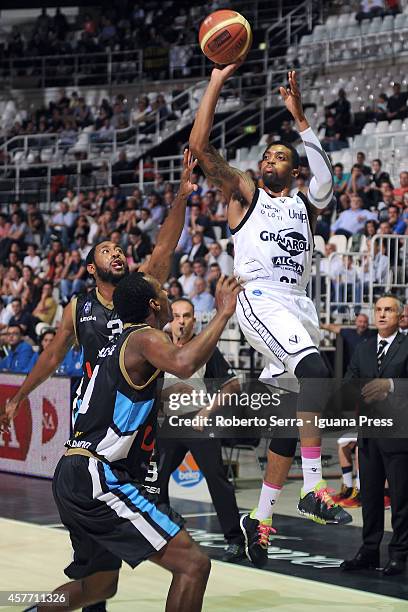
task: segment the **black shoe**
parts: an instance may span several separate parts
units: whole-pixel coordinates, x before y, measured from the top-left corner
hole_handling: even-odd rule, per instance
[[[404,573],[406,566],[406,560],[391,559],[382,570],[382,574],[385,576],[389,576],[398,575]]]
[[[250,515],[246,514],[241,517],[240,523],[245,539],[245,551],[248,558],[256,567],[260,568],[264,567],[268,560],[268,553],[269,537],[271,533],[276,533],[276,530],[273,529],[271,525],[271,519],[260,521],[258,519],[252,518],[252,514],[257,510],[255,509]]]
[[[352,521],[352,516],[342,508],[334,502],[327,487],[326,482],[323,480],[316,485],[312,491],[305,493],[302,488],[300,499],[298,503],[297,510],[300,515],[322,525],[329,524],[346,524]]]
[[[379,554],[368,555],[361,552],[358,552],[356,556],[352,559],[343,561],[339,568],[343,571],[356,571],[366,569],[376,569],[379,565],[380,561]]]
[[[246,557],[245,548],[243,544],[228,544],[221,559],[222,561],[232,563],[242,560]]]
[[[82,608],[82,612],[107,612],[106,609],[106,601],[102,601],[86,607]]]

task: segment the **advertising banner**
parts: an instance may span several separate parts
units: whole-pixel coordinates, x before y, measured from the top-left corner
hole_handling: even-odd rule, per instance
[[[70,435],[71,393],[71,382],[69,378],[59,378],[51,378],[41,385],[22,403],[19,411],[8,431],[0,432],[0,471],[52,478],[57,463],[64,451],[64,444]],[[25,377],[11,374],[0,374],[0,405],[4,406],[7,400],[15,394]]]

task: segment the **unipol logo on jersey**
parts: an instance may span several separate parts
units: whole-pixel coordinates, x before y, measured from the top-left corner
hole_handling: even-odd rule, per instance
[[[293,230],[293,228],[286,228],[278,231],[278,233],[270,232],[266,230],[261,231],[260,236],[261,240],[267,242],[271,241],[277,243],[280,248],[288,253],[292,256],[298,255],[304,252],[310,251],[311,247],[307,238],[300,233]]]
[[[188,488],[193,487],[200,483],[203,479],[203,475],[198,466],[196,462],[190,452],[188,452],[183,461],[178,468],[174,471],[172,475],[177,484],[181,485],[180,486]]]

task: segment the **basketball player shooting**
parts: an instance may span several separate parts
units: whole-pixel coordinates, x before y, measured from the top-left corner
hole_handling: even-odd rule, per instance
[[[224,84],[241,64],[241,60],[236,63],[214,68],[208,86],[200,104],[190,137],[190,149],[207,177],[222,191],[228,202],[228,221],[234,242],[234,274],[244,288],[238,298],[236,312],[241,329],[250,345],[266,357],[269,377],[275,377],[287,371],[296,376],[300,389],[297,404],[297,417],[313,422],[313,415],[320,413],[324,405],[324,394],[315,392],[319,381],[329,376],[317,349],[320,337],[316,309],[306,294],[306,287],[310,278],[313,247],[313,233],[319,212],[329,204],[333,195],[331,165],[318,140],[305,117],[295,71],[288,72],[288,86],[279,88],[286,107],[293,117],[303,142],[312,174],[307,198],[301,193],[290,196],[293,179],[299,175],[299,154],[290,144],[275,141],[265,149],[260,165],[262,188],[257,188],[248,174],[230,166],[209,142],[216,105]],[[324,524],[350,522],[351,516],[334,503],[322,478],[321,457],[321,437],[316,428],[300,428],[303,484],[297,511],[303,516]],[[251,514],[242,516],[241,524],[246,540],[246,552],[251,561],[260,568],[266,563],[269,538],[272,530],[272,509],[280,493],[293,456],[280,451],[272,454],[275,462],[273,472],[281,482],[264,481],[258,506]]]

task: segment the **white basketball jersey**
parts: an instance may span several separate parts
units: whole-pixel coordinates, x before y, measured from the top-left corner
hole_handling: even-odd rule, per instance
[[[234,261],[234,274],[240,283],[244,284],[255,279],[263,279],[275,282],[289,283],[305,290],[310,277],[313,248],[313,237],[311,231],[305,203],[297,193],[294,197],[272,197],[264,190],[260,188],[255,191],[253,200],[244,218],[236,229],[232,231],[234,243],[235,256]]]

